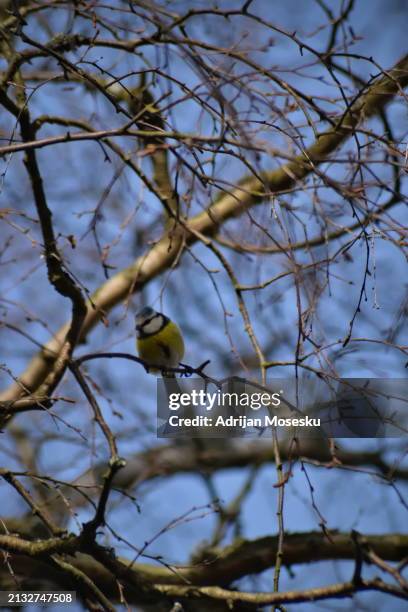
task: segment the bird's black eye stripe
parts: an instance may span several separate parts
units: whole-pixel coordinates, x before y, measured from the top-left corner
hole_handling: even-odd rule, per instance
[[[157,315],[153,315],[153,316],[143,322],[142,327],[146,326],[146,325],[150,324]]]
[[[161,316],[157,313],[152,316],[144,321],[139,327],[138,325],[138,329],[142,329],[142,330],[146,327],[155,319],[159,318]]]

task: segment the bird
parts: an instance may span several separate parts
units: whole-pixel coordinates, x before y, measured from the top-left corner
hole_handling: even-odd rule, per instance
[[[139,356],[146,365],[147,370],[152,373],[162,371],[169,377],[175,377],[173,372],[166,372],[166,368],[177,368],[184,355],[184,343],[182,334],[178,326],[166,315],[148,306],[140,310],[136,315],[137,352]],[[150,363],[152,367],[148,367]]]

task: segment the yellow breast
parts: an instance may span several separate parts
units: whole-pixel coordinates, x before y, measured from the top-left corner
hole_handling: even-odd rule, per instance
[[[137,348],[139,356],[142,359],[148,364],[158,365],[164,367],[177,367],[184,356],[184,342],[180,331],[176,324],[170,321],[163,329],[156,333],[137,339]]]

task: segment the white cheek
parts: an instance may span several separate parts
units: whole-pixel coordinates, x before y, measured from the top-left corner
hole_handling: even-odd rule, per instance
[[[143,332],[148,335],[156,333],[160,330],[162,326],[162,322],[161,317],[154,317],[148,324],[143,326]]]

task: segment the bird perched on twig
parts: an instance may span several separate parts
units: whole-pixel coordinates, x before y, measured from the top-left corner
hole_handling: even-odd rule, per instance
[[[179,327],[164,314],[156,311],[150,307],[146,307],[137,313],[136,318],[137,348],[139,356],[147,365],[149,372],[157,372],[161,369],[165,372],[166,368],[177,368],[184,355],[184,341]],[[174,377],[174,373],[168,372],[166,376]],[[149,364],[153,365],[150,369]]]

